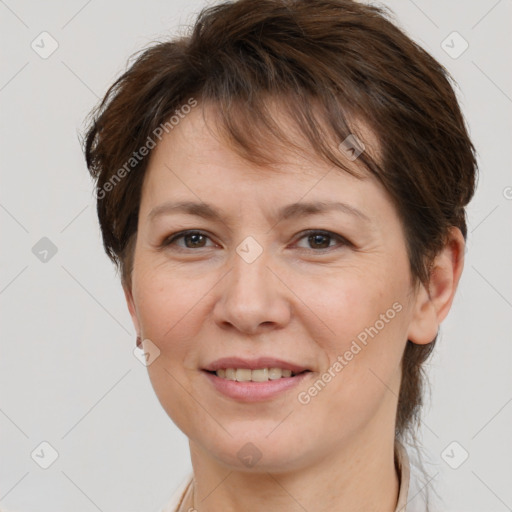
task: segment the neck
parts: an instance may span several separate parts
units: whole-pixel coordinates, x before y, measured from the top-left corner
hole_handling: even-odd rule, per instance
[[[399,480],[394,458],[394,434],[383,437],[381,432],[360,443],[351,442],[333,451],[330,456],[297,470],[277,473],[267,472],[258,473],[228,469],[209,457],[190,441],[192,463],[194,471],[194,484],[180,510],[195,510],[203,512],[251,510],[277,510],[285,512],[294,512],[301,509],[310,512],[318,512],[328,510],[332,512],[361,512],[371,510],[383,512],[395,512],[399,489]]]

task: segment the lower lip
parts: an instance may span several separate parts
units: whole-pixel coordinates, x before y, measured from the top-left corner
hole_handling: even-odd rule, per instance
[[[234,381],[219,377],[215,374],[204,371],[203,372],[216,389],[216,390],[228,397],[238,400],[248,402],[255,402],[273,398],[283,392],[296,386],[304,380],[312,372],[305,372],[292,377],[282,377],[278,379],[261,382],[255,382],[251,381],[243,382]]]

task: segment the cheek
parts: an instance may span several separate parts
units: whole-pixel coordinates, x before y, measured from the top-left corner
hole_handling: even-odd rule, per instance
[[[393,393],[398,391],[401,358],[405,347],[408,317],[408,312],[405,302],[409,290],[407,277],[396,270],[392,273],[372,271],[368,269],[364,272],[352,272],[342,273],[335,279],[323,279],[305,283],[297,290],[297,294],[307,298],[307,306],[319,316],[309,327],[309,336],[318,344],[325,355],[323,367],[316,386],[302,389],[302,403],[309,402],[315,417],[325,416],[326,411],[341,422],[357,422],[368,418],[379,406],[381,401],[389,394],[388,398],[393,399]]]
[[[179,273],[156,267],[134,273],[133,282],[138,315],[144,337],[150,339],[159,349],[159,355],[147,369],[151,384],[160,403],[174,423],[183,431],[189,433],[197,418],[201,417],[200,424],[211,420],[207,415],[203,417],[204,412],[190,396],[190,383],[194,376],[193,365],[188,362],[196,359],[198,348],[193,341],[199,337],[202,322],[198,321],[198,317],[205,314],[205,304],[204,297],[213,284],[204,283],[206,279],[187,279],[176,277]]]
[[[173,343],[173,350],[179,349],[182,338],[190,339],[194,334],[194,329],[199,329],[201,324],[189,321],[189,318],[196,316],[202,307],[202,301],[214,283],[214,279],[184,279],[179,277],[179,272],[157,267],[156,268],[141,272],[134,276],[134,285],[136,305],[144,336],[155,342],[163,352],[166,348],[165,344]]]
[[[302,320],[309,317],[311,321],[308,325],[313,340],[320,340],[332,358],[349,350],[352,341],[358,339],[362,342],[377,335],[383,338],[393,339],[404,327],[400,317],[405,308],[404,302],[408,292],[407,278],[395,271],[395,274],[367,267],[363,270],[355,269],[344,269],[331,275],[317,276],[313,279],[298,276],[295,280],[294,291],[301,301],[302,305],[296,304],[303,312]]]

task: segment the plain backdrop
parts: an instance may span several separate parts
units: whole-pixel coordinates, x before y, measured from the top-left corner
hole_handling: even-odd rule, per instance
[[[102,247],[90,180],[78,139],[86,117],[135,51],[185,29],[206,2],[197,0],[89,1],[80,0],[35,2],[0,0],[0,42],[2,50],[0,85],[1,174],[0,219],[2,242],[0,269],[1,342],[0,375],[0,508],[13,512],[158,511],[191,469],[187,440],[166,415],[153,392],[145,367],[134,355],[135,335],[118,278]],[[458,95],[479,155],[480,177],[477,193],[469,209],[469,236],[465,270],[452,311],[442,327],[440,339],[428,368],[431,386],[420,434],[428,471],[449,512],[499,512],[512,510],[512,221],[512,179],[511,168],[512,98],[511,53],[512,1],[389,0],[383,3],[395,11],[397,23],[446,67],[458,83]]]

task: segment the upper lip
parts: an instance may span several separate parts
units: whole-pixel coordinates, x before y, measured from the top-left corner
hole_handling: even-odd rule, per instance
[[[275,368],[288,369],[295,373],[299,373],[310,369],[294,363],[271,357],[262,357],[251,359],[246,359],[238,357],[223,357],[225,358],[217,359],[202,369],[209,371],[215,371],[219,369],[225,369],[229,368],[252,369]]]

